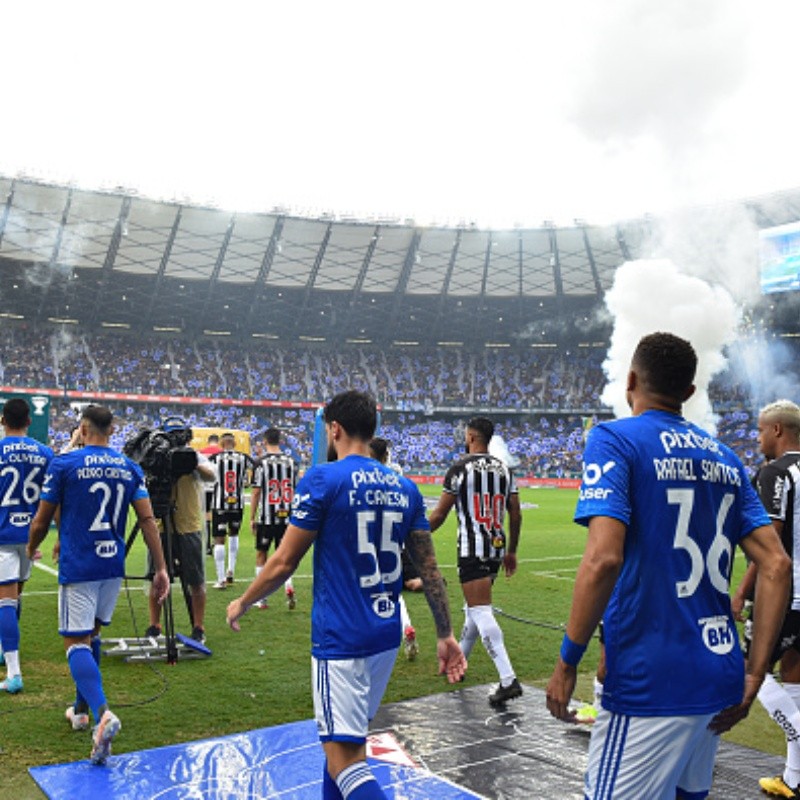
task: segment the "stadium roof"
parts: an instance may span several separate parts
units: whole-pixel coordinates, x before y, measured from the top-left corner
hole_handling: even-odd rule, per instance
[[[157,201],[124,193],[106,193],[0,177],[0,313],[3,317],[139,331],[180,329],[184,333],[390,343],[394,341],[507,343],[551,338],[557,332],[574,332],[590,325],[590,319],[620,263],[641,256],[652,224],[646,219],[599,227],[578,223],[573,227],[489,231],[471,227],[423,228],[410,221],[296,217],[277,209],[270,213],[231,213],[219,209]],[[800,191],[782,198],[780,217],[769,216],[757,200],[748,205],[760,226],[800,219]]]

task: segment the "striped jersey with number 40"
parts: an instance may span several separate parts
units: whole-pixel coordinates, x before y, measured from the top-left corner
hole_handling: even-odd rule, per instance
[[[487,453],[469,455],[461,459],[449,469],[444,478],[443,491],[455,495],[458,532],[458,553],[460,557],[476,557],[482,559],[502,559],[505,552],[506,539],[503,527],[505,515],[510,497],[518,491],[513,475],[508,467],[499,459]]]
[[[280,453],[269,453],[258,463],[254,477],[254,486],[261,491],[261,494],[256,523],[266,525],[288,524],[296,482],[296,474],[294,461],[289,455]]]

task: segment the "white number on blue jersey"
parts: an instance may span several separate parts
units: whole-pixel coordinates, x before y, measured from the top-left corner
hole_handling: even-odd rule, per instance
[[[667,503],[679,506],[678,517],[673,545],[677,549],[681,549],[687,552],[691,561],[691,572],[686,580],[676,582],[677,597],[689,597],[695,593],[707,568],[709,578],[713,586],[721,593],[727,594],[729,589],[729,576],[723,573],[720,566],[723,556],[726,556],[727,572],[730,568],[732,545],[723,532],[724,524],[734,499],[733,493],[726,493],[722,498],[716,519],[716,533],[705,559],[699,546],[689,533],[689,523],[695,501],[695,489],[667,489]]]
[[[11,475],[11,482],[6,491],[0,503],[3,507],[15,506],[20,504],[20,499],[16,494],[16,490],[19,483],[20,475],[19,471],[15,466],[7,465],[0,472],[0,477]],[[22,497],[27,504],[32,504],[38,501],[40,494],[40,485],[34,480],[40,471],[40,467],[34,467],[28,473],[23,481],[22,490]]]
[[[380,547],[381,553],[391,553],[395,558],[396,563],[391,572],[381,574],[377,549],[369,535],[370,524],[375,522],[376,516],[375,511],[361,511],[357,513],[358,539],[358,547],[359,553],[369,555],[374,562],[374,570],[371,574],[360,576],[360,588],[370,588],[377,585],[382,579],[384,583],[393,583],[400,577],[402,570],[401,552],[400,545],[392,539],[393,525],[402,522],[402,513],[396,512],[384,511],[382,515],[382,525]]]
[[[100,507],[89,529],[92,532],[101,532],[108,531],[113,528],[116,531],[124,499],[125,491],[125,486],[121,483],[116,484],[117,494],[112,521],[112,525],[107,521],[106,516],[107,508],[112,496],[112,491],[108,484],[98,481],[89,486],[89,492],[92,494],[99,491],[102,495],[100,498]]]

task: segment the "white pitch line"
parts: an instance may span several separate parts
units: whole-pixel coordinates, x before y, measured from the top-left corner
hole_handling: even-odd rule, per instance
[[[58,571],[51,567],[38,561],[34,561],[33,566],[49,574],[58,577]]]

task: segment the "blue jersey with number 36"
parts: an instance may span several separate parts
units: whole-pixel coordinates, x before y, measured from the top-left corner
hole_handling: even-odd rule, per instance
[[[412,482],[373,459],[352,455],[338,461],[319,465],[310,469],[297,485],[290,523],[305,530],[318,531],[314,548],[314,593],[312,615],[312,653],[316,658],[331,659],[361,658],[398,647],[401,636],[398,595],[402,587],[401,548],[411,530],[429,530],[421,493]]]
[[[742,701],[744,666],[730,607],[729,584],[733,552],[741,538],[770,521],[736,454],[705,432],[676,414],[649,410],[641,415],[598,425],[590,432],[584,456],[583,479],[574,520],[587,526],[593,516],[608,516],[626,523],[624,563],[603,620],[608,671],[602,702],[609,711],[640,716],[674,716],[711,713]]]
[[[125,532],[129,505],[135,500],[148,497],[141,468],[133,461],[108,447],[87,446],[58,456],[51,462],[42,492],[42,499],[61,506],[59,526],[60,547],[59,566],[59,583],[64,584],[108,579],[124,576]]]

